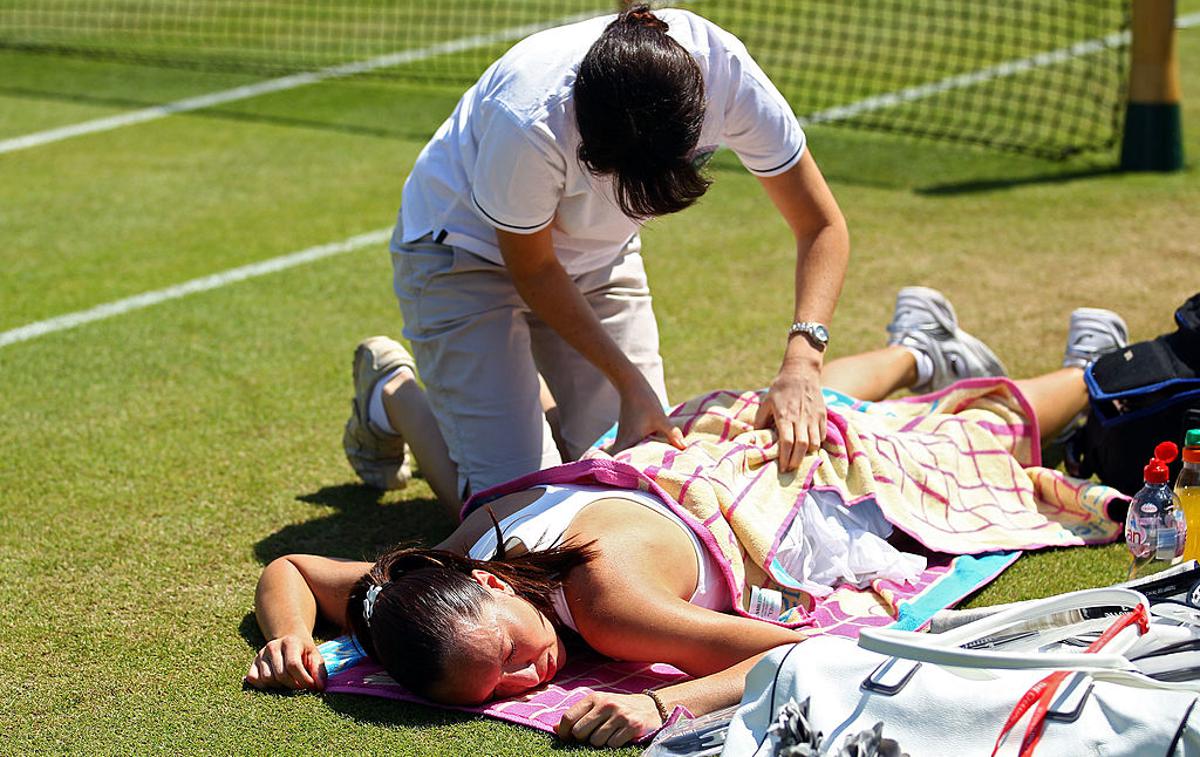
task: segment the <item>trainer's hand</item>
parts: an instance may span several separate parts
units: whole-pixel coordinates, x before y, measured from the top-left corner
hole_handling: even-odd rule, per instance
[[[798,468],[805,455],[816,451],[824,440],[826,433],[826,409],[820,387],[821,361],[803,357],[787,358],[762,401],[755,417],[755,428],[775,427],[778,436],[779,452],[778,465],[781,472],[793,471]]]
[[[605,746],[618,747],[655,730],[663,725],[655,703],[648,696],[640,694],[619,694],[608,692],[593,692],[569,708],[560,720],[555,732],[562,740],[586,742],[599,747]]]
[[[646,437],[655,434],[662,434],[670,444],[679,449],[685,449],[683,435],[679,428],[672,423],[664,411],[660,400],[648,383],[639,375],[635,381],[621,393],[621,405],[616,438],[608,452],[615,454],[634,445]]]
[[[312,638],[295,635],[286,635],[269,642],[261,649],[249,668],[244,680],[247,684],[260,689],[277,688],[323,690],[326,682],[326,669],[325,664]]]

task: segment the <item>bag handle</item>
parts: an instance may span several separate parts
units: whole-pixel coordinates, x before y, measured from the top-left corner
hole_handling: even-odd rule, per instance
[[[1100,670],[1132,670],[1135,666],[1120,653],[1090,654],[1086,656],[1073,652],[1052,653],[1008,652],[927,646],[909,637],[922,635],[889,629],[864,629],[860,636],[860,647],[888,656],[929,663],[941,666],[974,669],[1047,669],[1095,671]]]
[[[1121,654],[1137,639],[1137,628],[1122,630],[1106,648],[1112,651],[1085,655],[1070,652],[1052,653],[965,649],[961,646],[999,633],[1013,626],[1051,614],[1094,607],[1140,608],[1149,617],[1149,603],[1143,594],[1128,589],[1102,588],[1074,592],[1011,608],[940,634],[926,634],[886,629],[863,629],[859,637],[859,647],[889,656],[946,666],[963,668],[1018,669],[1129,670],[1135,666]]]

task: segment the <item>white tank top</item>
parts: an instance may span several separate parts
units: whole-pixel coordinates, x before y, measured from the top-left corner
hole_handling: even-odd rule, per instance
[[[544,550],[559,544],[573,519],[588,505],[600,499],[622,499],[638,503],[660,514],[678,526],[688,537],[696,553],[698,575],[696,588],[689,600],[691,604],[719,611],[732,610],[732,600],[719,565],[693,532],[673,511],[654,496],[637,490],[619,490],[590,486],[560,485],[543,485],[543,495],[530,504],[500,521],[500,531],[504,535],[506,549],[522,545],[529,552]],[[467,552],[469,557],[479,560],[490,560],[497,552],[496,535],[494,529],[488,529]],[[551,598],[553,606],[563,624],[578,631],[560,586]]]

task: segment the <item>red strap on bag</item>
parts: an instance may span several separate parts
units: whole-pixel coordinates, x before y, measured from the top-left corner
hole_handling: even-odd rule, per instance
[[[1094,642],[1086,648],[1085,653],[1093,653],[1098,651],[1122,631],[1136,623],[1141,634],[1147,633],[1149,629],[1149,619],[1144,605],[1139,604],[1135,608],[1121,616]]]
[[[1042,735],[1046,716],[1055,693],[1064,680],[1071,675],[1071,671],[1056,671],[1037,682],[1021,697],[1007,719],[995,743],[992,753],[994,757],[1008,734],[1032,707],[1033,713],[1022,740],[1020,757],[1032,757],[1034,750]],[[1144,606],[1139,604],[1132,610],[1122,615],[1094,642],[1085,649],[1083,653],[1095,653],[1101,649],[1122,631],[1134,624],[1138,626],[1140,633],[1145,634],[1149,629],[1149,620]]]

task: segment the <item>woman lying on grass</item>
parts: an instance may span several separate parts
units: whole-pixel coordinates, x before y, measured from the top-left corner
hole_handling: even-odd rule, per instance
[[[279,557],[264,570],[256,595],[256,615],[268,642],[251,665],[245,680],[254,687],[323,688],[323,664],[311,635],[318,615],[354,633],[368,654],[405,687],[432,700],[450,704],[472,704],[517,695],[547,683],[565,663],[564,629],[572,629],[594,650],[619,660],[669,662],[693,678],[646,694],[594,693],[570,708],[559,724],[560,737],[617,747],[657,728],[677,704],[697,715],[738,702],[746,673],[768,649],[803,638],[794,630],[732,614],[733,598],[720,567],[681,517],[649,493],[613,488],[553,485],[511,492],[473,510],[454,532],[434,549],[398,547],[371,564],[304,555]],[[891,347],[831,362],[824,371],[826,385],[861,398],[880,399],[901,388],[933,389],[994,370],[998,363],[984,345],[958,329],[948,302],[934,291],[913,288],[901,292],[890,330]],[[1063,370],[1018,384],[1042,429],[1053,432],[1063,428],[1086,404],[1081,368],[1100,352],[1124,344],[1124,324],[1108,311],[1076,311]],[[922,568],[887,542],[893,529],[869,502],[860,502],[846,518],[858,519],[853,552],[870,558],[832,569],[860,584],[875,578],[908,579]],[[392,427],[408,432],[398,413]]]

